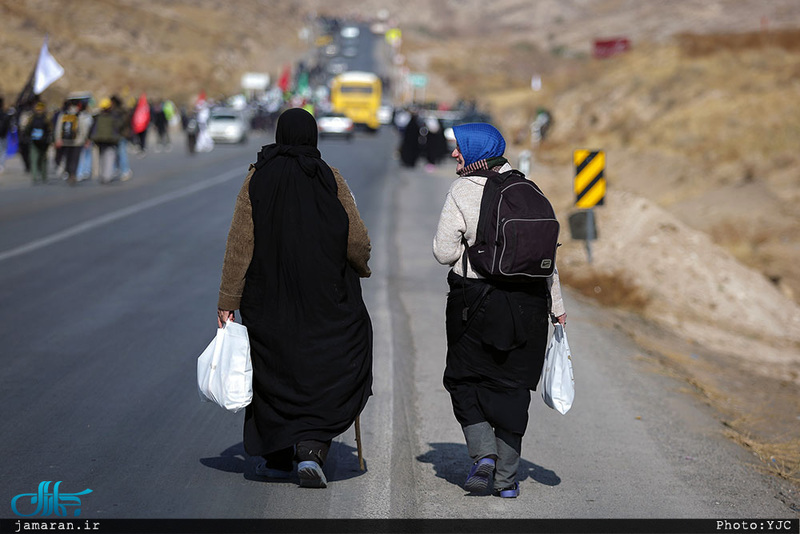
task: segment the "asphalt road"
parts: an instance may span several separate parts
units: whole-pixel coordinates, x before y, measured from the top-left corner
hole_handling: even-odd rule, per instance
[[[577,388],[576,404],[566,417],[548,409],[534,392],[520,470],[521,496],[515,500],[469,496],[461,489],[471,462],[441,381],[445,354],[444,315],[447,269],[434,261],[430,246],[446,191],[454,177],[450,163],[434,171],[401,169],[393,155],[398,139],[390,128],[373,135],[361,132],[354,142],[322,140],[322,156],[346,176],[373,240],[372,277],[362,282],[374,329],[374,394],[361,417],[366,472],[359,471],[353,428],[335,440],[325,470],[330,484],[326,490],[300,489],[296,481],[268,482],[253,473],[258,460],[244,454],[241,431],[243,417],[199,401],[196,389],[196,358],[215,334],[217,292],[226,237],[235,198],[250,162],[269,137],[251,136],[247,146],[217,146],[212,153],[188,155],[178,137],[173,150],[131,159],[135,177],[126,183],[30,186],[22,179],[0,179],[0,500],[0,517],[15,518],[8,503],[17,495],[34,493],[41,481],[62,481],[61,492],[93,491],[82,498],[82,518],[773,518],[797,516],[781,500],[782,485],[756,471],[754,458],[726,439],[722,425],[676,381],[663,374],[613,323],[603,310],[566,295]]]
[[[375,135],[360,134],[354,142],[322,140],[322,156],[346,176],[373,239],[372,278],[362,281],[375,332],[374,394],[361,418],[367,472],[359,471],[352,428],[335,441],[326,470],[330,485],[326,490],[300,489],[295,481],[269,483],[253,474],[259,459],[246,456],[241,441],[242,418],[197,399],[194,361],[215,333],[215,306],[225,239],[237,191],[260,145],[271,139],[253,137],[246,147],[218,146],[212,153],[189,156],[181,148],[133,160],[135,177],[127,183],[0,187],[0,392],[0,486],[5,504],[20,493],[33,493],[41,480],[62,481],[62,491],[94,490],[84,498],[82,516],[96,518],[688,518],[791,517],[775,482],[757,472],[746,452],[724,438],[722,426],[674,380],[659,373],[643,353],[605,319],[603,311],[567,295],[568,333],[574,356],[577,391],[575,407],[564,417],[545,407],[537,393],[533,397],[520,474],[522,495],[515,500],[468,496],[461,487],[470,464],[462,436],[441,383],[445,352],[444,315],[447,269],[432,259],[431,242],[444,196],[454,175],[449,164],[431,172],[401,169],[393,156],[397,137],[387,128]],[[0,517],[14,517],[8,504],[0,506]]]

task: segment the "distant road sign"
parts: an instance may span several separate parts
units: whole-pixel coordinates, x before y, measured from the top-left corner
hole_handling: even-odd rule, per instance
[[[428,81],[427,75],[420,73],[411,73],[408,78],[411,85],[418,88],[422,88],[426,86]]]
[[[386,40],[389,44],[399,46],[401,42],[402,38],[402,33],[400,29],[396,28],[393,28],[386,31],[385,36]]]
[[[263,91],[268,88],[270,81],[270,75],[266,73],[249,72],[242,75],[241,82],[241,88],[247,90],[259,90]]]
[[[599,40],[595,40],[593,54],[595,58],[607,58],[627,51],[631,49],[631,43],[629,39],[625,38],[614,38],[616,39]]]
[[[576,196],[576,208],[588,209],[598,205],[603,205],[606,189],[606,182],[604,177],[605,159],[605,151],[574,150],[574,162],[576,170],[574,189]]]

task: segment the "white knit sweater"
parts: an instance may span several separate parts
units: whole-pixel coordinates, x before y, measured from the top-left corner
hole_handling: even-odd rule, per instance
[[[433,242],[433,254],[439,263],[452,266],[455,273],[463,277],[462,259],[465,249],[462,243],[462,235],[471,247],[475,242],[481,201],[486,178],[479,176],[463,176],[454,181],[447,194]],[[556,316],[564,314],[565,310],[562,298],[559,278],[557,268],[553,275],[546,279],[552,299],[551,313]],[[484,277],[474,271],[467,260],[467,277],[479,279]],[[512,169],[507,162],[498,170],[502,173]]]

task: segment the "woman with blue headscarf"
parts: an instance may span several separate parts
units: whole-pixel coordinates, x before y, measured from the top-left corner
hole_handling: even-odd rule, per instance
[[[486,171],[505,172],[513,169],[504,157],[505,141],[497,129],[487,123],[471,123],[453,127],[457,146],[451,155],[457,162],[456,171],[459,177],[451,186],[445,200],[433,245],[434,255],[439,262],[452,267],[448,275],[450,291],[447,298],[446,325],[448,348],[444,384],[451,396],[455,417],[462,426],[472,464],[464,486],[469,492],[484,493],[492,482],[495,495],[506,498],[518,497],[520,491],[517,476],[522,441],[527,425],[531,390],[535,390],[541,374],[548,336],[548,318],[565,324],[566,318],[557,271],[550,277],[524,283],[488,281],[473,270],[468,260],[464,241],[470,246],[475,243]]]

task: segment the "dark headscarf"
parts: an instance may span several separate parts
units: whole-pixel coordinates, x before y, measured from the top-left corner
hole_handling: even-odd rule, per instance
[[[243,323],[248,329],[254,373],[254,399],[245,414],[244,445],[250,455],[262,455],[292,446],[302,440],[328,441],[347,429],[364,406],[371,391],[372,338],[370,321],[362,297],[359,277],[347,261],[348,216],[337,196],[337,184],[331,168],[322,160],[317,147],[317,128],[315,118],[305,110],[294,108],[283,113],[278,120],[275,143],[262,147],[249,188],[252,211],[254,243],[253,259],[248,269],[240,309]]]
[[[276,130],[276,143],[264,146],[259,154],[256,168],[260,169],[275,159],[280,156],[290,158],[294,161],[306,175],[319,177],[327,184],[332,182],[335,191],[335,180],[329,167],[322,161],[320,152],[317,148],[318,136],[317,124],[313,116],[302,108],[292,108],[281,114],[278,120]]]
[[[288,292],[286,297],[301,302],[316,298],[316,291],[329,280],[340,276],[345,267],[348,229],[348,218],[338,198],[336,181],[330,168],[322,159],[317,147],[317,128],[315,118],[303,109],[293,108],[284,112],[279,118],[276,131],[276,143],[264,146],[261,150],[250,186],[255,242],[253,269],[258,268],[274,282],[271,288]]]

